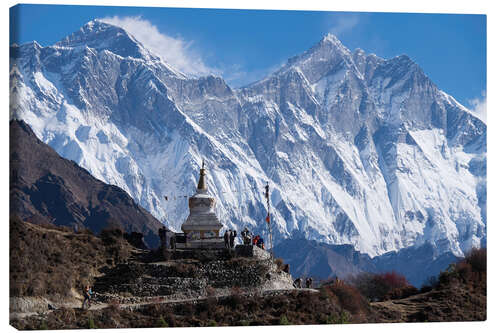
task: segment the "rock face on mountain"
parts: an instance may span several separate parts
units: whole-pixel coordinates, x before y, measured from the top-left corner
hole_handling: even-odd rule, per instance
[[[116,186],[106,184],[96,179],[85,170],[72,161],[62,158],[50,147],[38,139],[25,122],[13,120],[10,123],[10,214],[36,222],[45,222],[77,228],[85,227],[96,233],[107,227],[119,227],[128,232],[139,232],[143,234],[146,242],[149,246],[156,246],[158,242],[157,231],[162,224],[143,208],[136,204],[132,198],[123,190]]]
[[[97,178],[122,188],[155,216],[177,231],[188,214],[187,200],[177,198],[191,195],[202,158],[206,158],[209,186],[218,203],[216,214],[226,227],[240,229],[245,226],[260,234],[266,232],[263,187],[268,180],[271,188],[272,216],[276,240],[285,239],[297,232],[307,238],[331,244],[352,244],[356,250],[373,256],[431,242],[439,253],[451,252],[459,256],[472,247],[484,244],[486,237],[486,124],[433,84],[418,65],[405,55],[386,60],[358,49],[351,53],[334,35],[328,35],[309,50],[291,59],[282,68],[260,81],[238,90],[232,89],[220,78],[212,76],[196,78],[184,76],[146,49],[122,28],[92,20],[78,31],[52,46],[43,47],[35,42],[11,48],[11,117],[26,120],[38,137],[64,157],[73,160]]]

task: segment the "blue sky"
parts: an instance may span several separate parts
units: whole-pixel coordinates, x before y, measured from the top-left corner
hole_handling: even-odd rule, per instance
[[[360,48],[385,58],[406,54],[421,66],[424,71],[440,88],[453,96],[461,103],[480,112],[485,111],[486,71],[486,15],[381,13],[341,12],[199,9],[55,5],[22,5],[11,8],[11,22],[10,41],[20,44],[35,40],[44,46],[53,44],[94,18],[105,18],[110,22],[123,26],[146,45],[151,47],[181,71],[194,74],[214,73],[222,76],[231,86],[236,87],[256,81],[277,68],[289,58],[306,50],[316,43],[327,33],[334,33],[348,49]]]

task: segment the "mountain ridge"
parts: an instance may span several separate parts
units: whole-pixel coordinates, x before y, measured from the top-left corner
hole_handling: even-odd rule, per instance
[[[147,244],[152,247],[158,245],[157,231],[161,224],[145,210],[134,202],[125,191],[115,185],[108,185],[96,179],[86,170],[78,166],[74,161],[70,161],[60,157],[54,150],[39,140],[24,121],[11,120],[10,128],[10,214],[39,223],[51,223],[57,225],[67,226],[75,229],[88,228],[96,234],[107,228],[118,227],[127,232],[133,231],[143,233]]]
[[[18,69],[19,76],[11,74],[11,97],[15,101],[11,115],[28,120],[37,134],[64,156],[75,160],[98,178],[122,187],[155,215],[177,230],[188,212],[184,202],[162,200],[165,194],[185,195],[191,192],[202,157],[208,161],[209,187],[218,200],[217,212],[228,229],[248,226],[258,232],[265,233],[262,187],[269,180],[272,190],[273,219],[277,239],[286,239],[297,230],[310,239],[335,244],[352,244],[357,249],[372,256],[431,241],[437,244],[440,252],[452,251],[456,256],[483,241],[486,236],[485,138],[486,125],[457,102],[438,89],[415,63],[406,56],[386,60],[357,51],[351,53],[335,38],[326,35],[312,52],[316,56],[307,61],[306,51],[290,62],[302,60],[301,66],[285,66],[264,79],[241,89],[233,89],[218,77],[187,78],[177,75],[161,63],[119,58],[106,50],[94,52],[73,50],[58,56],[56,51],[50,57],[14,47],[11,71]],[[84,60],[71,74],[74,79],[65,81],[58,87],[54,76],[67,77],[54,64],[61,62],[77,63]],[[176,193],[164,193],[167,188],[176,188]],[[58,125],[48,125],[55,118]]]

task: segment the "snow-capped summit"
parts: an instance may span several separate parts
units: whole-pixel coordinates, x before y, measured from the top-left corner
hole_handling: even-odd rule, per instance
[[[92,21],[54,46],[11,46],[11,117],[22,119],[30,125],[37,136],[64,157],[72,159],[101,180],[121,187],[155,216],[177,231],[188,214],[187,199],[193,192],[202,158],[206,160],[210,193],[218,199],[217,215],[226,227],[240,229],[246,226],[261,234],[266,232],[266,209],[262,192],[265,183],[270,182],[274,236],[277,241],[298,233],[307,238],[334,244],[351,244],[357,249],[372,256],[429,242],[435,245],[439,254],[448,251],[461,255],[473,246],[484,244],[486,237],[486,125],[434,84],[408,55],[385,59],[358,50],[351,52],[334,35],[327,35],[309,50],[292,58],[281,68],[264,79],[238,90],[232,89],[219,77],[188,78],[155,57],[124,30],[99,21]]]
[[[79,47],[86,47],[94,49],[98,51],[103,50],[107,50],[119,56],[145,59],[149,60],[154,59],[158,60],[158,57],[154,56],[151,52],[144,48],[144,46],[125,30],[119,27],[95,19],[87,23],[77,31],[58,42],[55,46],[76,48]]]

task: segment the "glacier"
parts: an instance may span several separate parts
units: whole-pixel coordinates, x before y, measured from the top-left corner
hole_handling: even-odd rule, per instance
[[[419,66],[406,55],[385,59],[358,49],[350,51],[334,35],[328,34],[309,50],[291,58],[280,69],[259,81],[238,89],[230,88],[223,79],[214,75],[195,77],[181,73],[145,47],[124,29],[94,19],[53,46],[42,46],[35,42],[10,47],[10,117],[25,120],[41,140],[53,147],[61,156],[73,160],[101,181],[121,187],[140,204],[169,227],[177,231],[188,215],[187,197],[193,194],[202,159],[206,160],[209,192],[217,198],[216,212],[225,227],[240,230],[245,226],[257,233],[266,234],[264,186],[269,181],[271,193],[273,236],[276,242],[299,234],[305,238],[332,244],[351,244],[358,250],[371,256],[429,243],[434,244],[440,253],[449,252],[460,257],[472,247],[484,246],[486,241],[486,124],[431,81]]]

